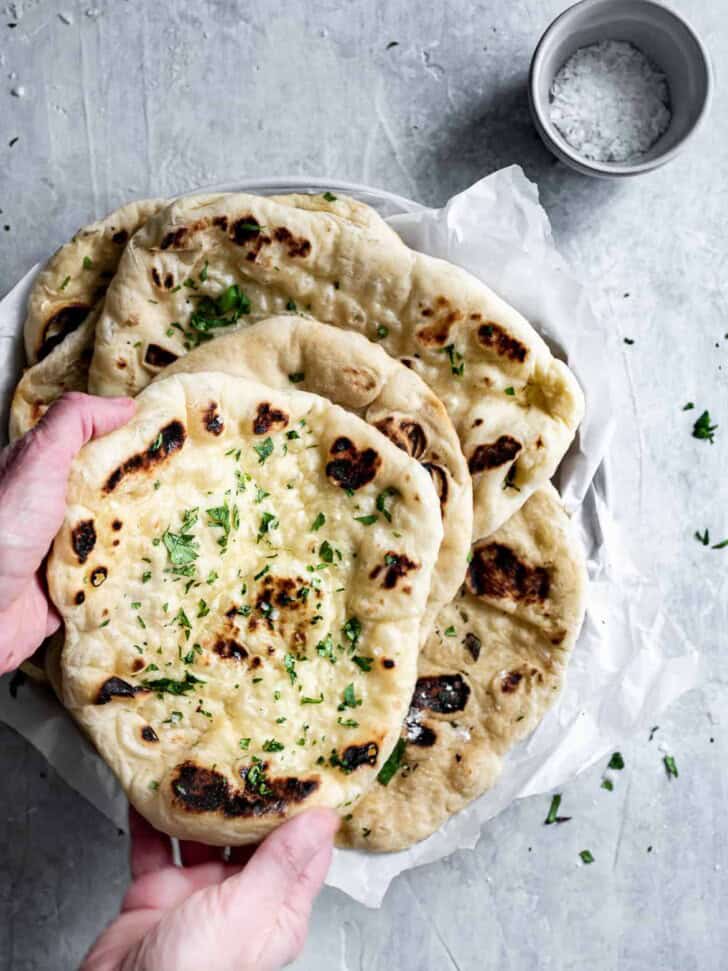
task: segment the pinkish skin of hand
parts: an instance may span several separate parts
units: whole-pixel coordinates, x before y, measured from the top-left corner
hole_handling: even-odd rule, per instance
[[[334,834],[341,820],[332,810],[315,809],[299,814],[273,831],[244,864],[221,862],[219,849],[183,843],[183,856],[192,854],[199,862],[181,868],[173,865],[169,841],[132,810],[130,816],[132,839],[131,865],[133,882],[122,903],[121,914],[98,939],[82,966],[80,971],[199,971],[200,967],[222,971],[276,971],[296,958],[304,946],[312,903],[322,885],[330,863]]]
[[[84,444],[125,424],[134,414],[134,402],[128,398],[103,398],[72,392],[59,399],[32,430],[0,453],[0,674],[12,670],[33,653],[45,637],[58,628],[61,620],[48,597],[40,570],[53,539],[63,522],[68,476],[72,460]]]

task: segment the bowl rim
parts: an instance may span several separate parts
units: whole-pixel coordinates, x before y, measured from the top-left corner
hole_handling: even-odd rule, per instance
[[[584,174],[616,178],[635,175],[654,170],[672,160],[698,132],[711,106],[714,86],[713,68],[708,50],[696,30],[689,21],[670,6],[656,0],[635,0],[634,6],[657,9],[671,17],[691,36],[697,48],[704,72],[706,90],[702,105],[691,127],[673,147],[649,160],[636,163],[611,163],[588,159],[576,152],[546,116],[542,99],[536,94],[536,79],[541,74],[547,44],[556,31],[571,21],[575,21],[591,8],[611,6],[611,0],[578,0],[553,20],[541,35],[531,60],[528,83],[529,102],[537,129],[548,148],[562,160]]]

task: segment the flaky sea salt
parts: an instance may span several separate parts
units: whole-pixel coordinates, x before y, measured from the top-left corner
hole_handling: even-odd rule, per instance
[[[607,40],[578,49],[564,64],[554,78],[550,92],[550,119],[570,145],[580,154],[589,159],[606,162],[634,162],[647,152],[667,129],[671,120],[669,89],[664,73],[633,45],[625,41]]]

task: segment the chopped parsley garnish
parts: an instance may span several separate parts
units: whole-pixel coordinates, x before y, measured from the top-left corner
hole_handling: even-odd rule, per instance
[[[358,517],[354,517],[355,521],[359,522],[366,526],[369,526],[377,522],[379,517],[375,514],[371,514]]]
[[[444,634],[447,637],[456,637],[456,628],[452,625],[445,629]]]
[[[396,554],[386,553],[384,558],[384,562],[386,566],[398,566],[399,562],[399,558]]]
[[[455,376],[462,376],[464,372],[464,358],[462,354],[457,351],[454,344],[449,344],[442,349],[442,353],[445,353],[448,357],[451,369],[451,373]]]
[[[173,572],[179,572],[192,565],[199,555],[197,542],[194,537],[189,531],[197,521],[197,509],[192,509],[184,513],[180,533],[173,533],[168,529],[162,534],[162,540],[168,553],[171,562],[174,568]]]
[[[504,393],[509,396],[515,396],[515,390],[512,386],[508,386],[507,388],[506,386]]]
[[[140,609],[142,605],[141,606],[141,602],[135,601],[130,604],[131,608],[134,609]]]
[[[329,202],[337,201],[337,196],[336,196],[328,190],[323,193],[323,199]]]
[[[142,577],[141,578],[143,583],[144,583],[148,582],[151,578],[153,573],[149,570],[147,570],[142,573]]]
[[[284,750],[285,746],[281,743],[274,739],[267,739],[262,746],[262,750],[266,752],[276,752]]]
[[[331,564],[334,558],[334,551],[328,541],[324,541],[319,548],[319,556],[324,563]]]
[[[173,710],[168,718],[163,721],[163,724],[170,724],[174,725],[181,721],[183,717],[183,713],[177,710]]]
[[[174,619],[174,620],[185,632],[185,637],[188,639],[190,635],[191,625],[190,621],[182,607],[180,607]]]
[[[582,850],[579,854],[581,859],[584,864],[590,864],[594,862],[594,858],[592,854],[589,850]]]
[[[350,643],[350,650],[354,651],[358,644],[362,630],[361,622],[355,617],[353,617],[348,619],[342,628],[342,633]]]
[[[312,523],[310,529],[312,531],[317,531],[324,525],[326,521],[326,517],[324,513],[319,512]]]
[[[295,668],[295,658],[291,653],[286,653],[284,660],[284,667],[290,678],[291,684],[295,683],[297,676]]]
[[[296,372],[288,374],[288,378],[291,383],[298,383],[302,382],[305,378],[305,372]]]
[[[373,658],[357,655],[352,657],[352,661],[364,672],[369,672],[371,669],[374,662]]]
[[[289,299],[286,304],[286,311],[297,312],[297,307],[295,301]]]
[[[261,571],[254,576],[254,580],[258,580],[267,574],[270,570],[270,565],[266,564]]]
[[[61,283],[59,288],[61,291],[65,290],[65,289],[70,281],[71,277],[70,276],[66,276],[62,283]]]
[[[140,615],[137,615],[136,619],[138,624],[142,629],[146,629],[146,625],[143,619]]]
[[[563,823],[569,821],[572,817],[567,817],[559,816],[558,813],[562,798],[561,794],[555,794],[552,799],[548,814],[544,822],[545,825],[549,825],[555,823]]]
[[[94,265],[90,257],[86,255],[83,259],[83,269],[88,270],[92,269]]]
[[[175,695],[182,695],[194,690],[195,684],[204,684],[205,682],[197,678],[188,671],[186,673],[184,681],[176,680],[168,678],[163,678],[143,681],[142,685],[159,693],[167,693]]]
[[[256,485],[256,494],[254,500],[255,504],[259,504],[266,498],[270,496],[270,493]]]
[[[342,711],[348,708],[355,708],[362,705],[362,700],[356,698],[355,691],[353,683],[349,683],[344,690],[342,702],[338,706],[338,710]]]
[[[609,769],[616,770],[620,770],[624,769],[625,764],[622,756],[620,752],[615,752],[611,757],[607,767]]]
[[[155,791],[159,789],[159,782],[155,780],[151,780],[149,784],[148,788]]]
[[[300,440],[300,435],[294,428],[286,433],[286,438],[289,440]]]
[[[384,325],[379,324],[376,329],[376,334],[377,338],[382,339],[386,338],[389,333],[389,329]]]
[[[321,692],[318,698],[314,698],[303,696],[301,699],[301,705],[316,704],[321,704],[325,697]]]
[[[206,616],[211,612],[205,600],[201,598],[198,602],[198,606],[197,619],[202,618]]]
[[[692,436],[697,439],[709,441],[712,445],[714,442],[714,434],[719,426],[711,424],[711,420],[709,412],[706,409],[695,422],[693,427]]]
[[[406,740],[400,737],[391,753],[379,772],[377,776],[377,780],[382,786],[387,786],[400,767],[406,746]]]
[[[340,715],[337,720],[337,723],[343,727],[353,728],[357,728],[359,725],[359,723],[351,718],[343,719]]]
[[[254,756],[254,765],[246,771],[246,784],[262,795],[270,794],[272,790],[267,784],[264,772],[260,764],[260,760],[256,760]]]
[[[212,339],[211,330],[231,326],[236,323],[240,316],[250,314],[251,304],[249,298],[241,291],[236,283],[229,287],[216,299],[206,296],[200,297],[195,310],[190,317],[189,324],[190,329],[184,332],[185,339],[190,348],[202,342]],[[195,288],[194,281],[188,280],[184,283]]]
[[[376,499],[376,509],[381,512],[388,523],[392,521],[391,511],[386,508],[386,501],[391,497],[396,497],[400,495],[397,489],[393,487],[389,487],[379,494]]]
[[[206,583],[210,584],[214,583],[218,578],[219,576],[217,572],[213,570],[211,570],[206,579]]]
[[[242,750],[248,750],[251,742],[251,737],[241,738],[239,741],[239,745]]]
[[[110,622],[110,618],[108,618],[98,626],[100,629],[106,627]]]
[[[330,632],[325,638],[317,643],[316,647],[316,651],[319,656],[327,658],[332,663],[336,663],[336,657],[334,653],[334,645]]]
[[[276,516],[268,512],[264,512],[262,515],[257,536],[257,542],[260,542],[261,539],[272,530],[276,529],[279,525],[279,521]]]
[[[215,526],[223,529],[223,536],[218,540],[218,544],[223,551],[227,548],[231,526],[231,511],[226,500],[223,505],[218,507],[209,508],[205,510],[208,517],[208,525]],[[235,527],[235,514],[238,508],[234,507],[232,527]]]
[[[150,447],[150,452],[157,452],[161,447],[163,443],[163,436],[161,431],[157,436],[153,442]]]
[[[668,777],[673,777],[677,778],[679,775],[675,759],[672,755],[666,755],[663,760]]]
[[[202,269],[199,274],[199,280],[202,282],[206,282],[208,275],[208,261],[206,261]]]
[[[269,436],[259,445],[255,445],[253,446],[259,458],[259,464],[263,464],[269,456],[273,453],[274,447],[273,441]]]

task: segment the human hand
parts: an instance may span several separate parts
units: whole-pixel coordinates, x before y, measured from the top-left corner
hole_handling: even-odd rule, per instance
[[[304,946],[312,902],[321,887],[330,863],[333,837],[340,818],[331,810],[315,809],[296,816],[273,831],[252,855],[244,847],[237,862],[222,863],[221,849],[190,843],[181,843],[183,867],[173,865],[170,841],[134,812],[130,810],[132,883],[122,903],[121,913],[101,935],[79,971],[275,971],[295,959]]]
[[[134,402],[128,398],[101,398],[74,392],[63,395],[31,431],[0,452],[0,674],[12,670],[33,653],[43,640],[60,626],[60,618],[47,596],[40,568],[64,517],[67,483],[71,462],[82,446],[91,439],[105,434],[126,423],[134,414]]]

